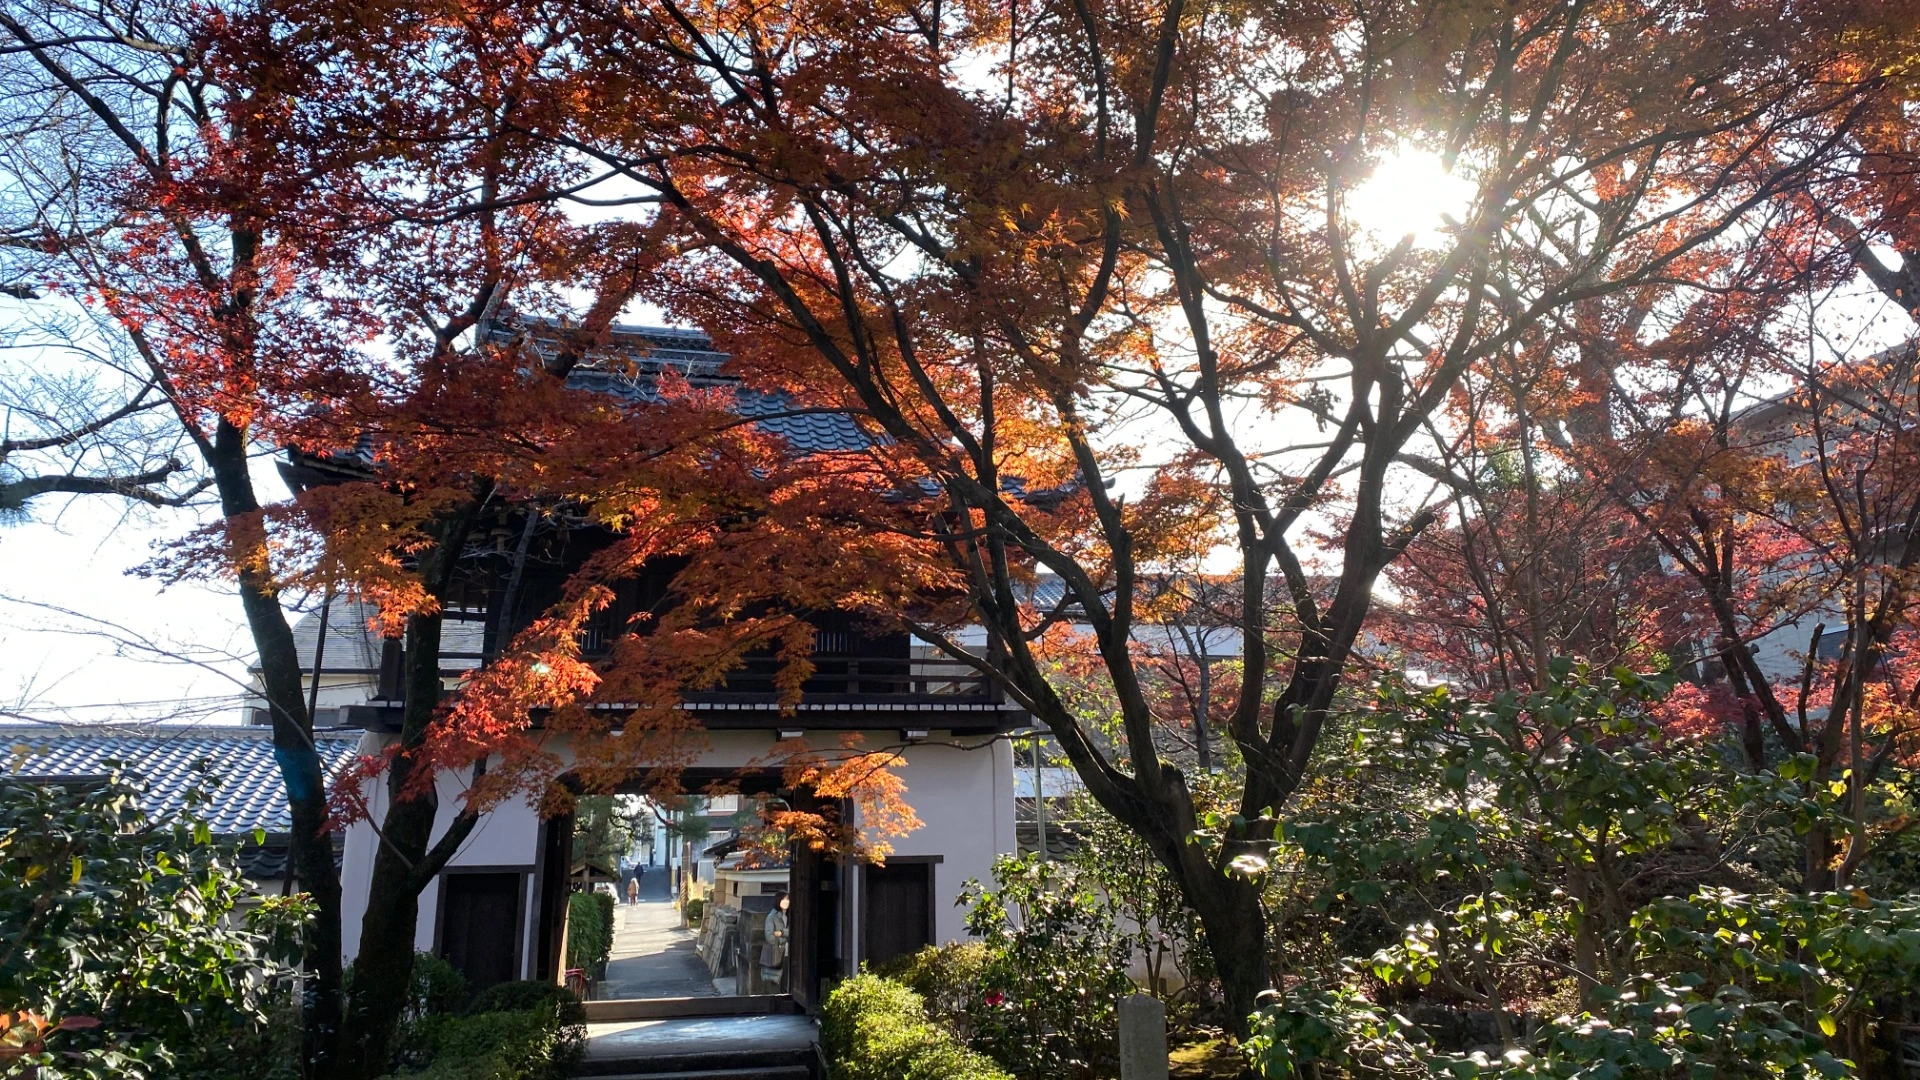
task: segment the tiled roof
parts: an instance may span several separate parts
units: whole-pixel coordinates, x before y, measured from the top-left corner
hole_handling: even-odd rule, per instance
[[[289,845],[284,837],[270,837],[266,845],[243,844],[238,851],[238,861],[242,875],[257,881],[280,879],[287,875],[290,861]],[[342,866],[344,849],[344,836],[336,831],[332,836],[333,862],[337,873]]]
[[[796,413],[794,403],[783,394],[764,392],[734,384],[734,405],[741,416],[762,418],[756,426],[763,431],[783,438],[796,451],[803,454],[861,450],[871,443],[848,414],[825,412]],[[654,373],[641,368],[631,373],[592,367],[575,370],[567,379],[570,388],[606,392],[639,404],[650,404],[660,400]]]
[[[1075,823],[1049,820],[1047,824],[1047,853],[1050,860],[1063,861],[1072,856],[1080,843],[1079,828]],[[1039,828],[1037,822],[1030,820],[1019,820],[1015,823],[1017,852],[1022,855],[1034,854],[1039,848]]]
[[[592,369],[628,368],[650,376],[670,368],[693,381],[723,380],[721,369],[730,356],[713,348],[710,336],[703,331],[634,324],[616,323],[609,327],[604,344],[597,346],[582,366]],[[488,321],[487,337],[492,342],[505,343],[521,335],[530,349],[545,362],[560,354],[561,326],[550,319],[502,313]]]
[[[157,816],[184,809],[188,789],[219,780],[203,810],[214,833],[236,835],[258,829],[283,834],[292,828],[285,790],[276,762],[270,729],[250,727],[51,727],[44,725],[0,725],[0,774],[22,778],[101,776],[111,771],[110,761],[119,763],[125,771],[142,775],[149,786],[144,809]],[[360,732],[322,732],[314,736],[329,784],[358,752]],[[197,767],[204,760],[206,773]]]
[[[709,335],[692,330],[630,324],[613,324],[602,343],[567,377],[570,388],[607,392],[641,404],[659,401],[656,379],[663,371],[673,370],[695,385],[734,387],[736,407],[743,416],[763,418],[757,427],[780,437],[801,454],[861,450],[871,442],[849,415],[841,413],[808,413],[791,416],[795,404],[783,394],[752,389],[724,372],[728,354],[714,350]],[[547,360],[561,348],[555,325],[549,321],[509,316],[491,324],[490,339],[503,342],[521,334],[532,351]]]

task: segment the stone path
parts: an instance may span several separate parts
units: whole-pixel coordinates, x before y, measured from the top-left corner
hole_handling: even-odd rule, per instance
[[[623,895],[616,907],[614,941],[605,979],[595,989],[594,998],[601,1000],[715,996],[719,995],[703,962],[695,951],[695,933],[682,927],[678,913],[670,898],[666,873],[656,868],[643,876],[640,903],[627,904]]]

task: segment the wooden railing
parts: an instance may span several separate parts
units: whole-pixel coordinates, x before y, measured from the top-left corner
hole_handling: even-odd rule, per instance
[[[814,670],[802,687],[803,701],[818,703],[910,704],[914,703],[989,704],[1000,701],[999,689],[991,679],[968,663],[948,658],[898,658],[815,654],[811,659]],[[723,687],[687,693],[689,702],[713,702],[733,700],[776,700],[781,661],[773,657],[750,657],[743,667],[729,674]]]
[[[1004,696],[992,679],[969,663],[948,658],[908,658],[814,654],[811,659],[814,670],[802,687],[803,701],[813,703],[867,704],[900,706],[916,704],[1000,704]],[[689,703],[772,702],[778,699],[777,679],[783,662],[772,656],[753,656],[725,678],[723,685],[685,694]],[[394,641],[384,659],[379,696],[391,700],[399,700],[399,644]],[[442,677],[456,678],[485,662],[479,653],[441,652]]]

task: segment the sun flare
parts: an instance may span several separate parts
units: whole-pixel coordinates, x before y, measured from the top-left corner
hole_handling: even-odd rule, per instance
[[[1371,174],[1347,194],[1345,208],[1349,222],[1389,246],[1410,235],[1418,246],[1434,246],[1444,234],[1445,219],[1462,220],[1478,191],[1475,183],[1447,167],[1438,154],[1409,147],[1404,147],[1382,158]]]

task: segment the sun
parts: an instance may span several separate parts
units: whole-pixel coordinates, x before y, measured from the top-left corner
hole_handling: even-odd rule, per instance
[[[1416,246],[1431,247],[1443,242],[1446,219],[1462,220],[1478,192],[1477,185],[1456,170],[1450,170],[1439,155],[1407,145],[1382,157],[1370,176],[1346,194],[1345,209],[1349,222],[1387,248],[1411,235]]]

